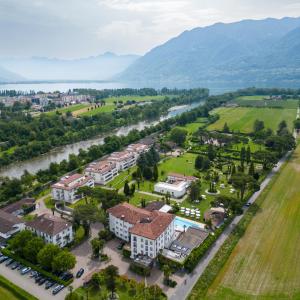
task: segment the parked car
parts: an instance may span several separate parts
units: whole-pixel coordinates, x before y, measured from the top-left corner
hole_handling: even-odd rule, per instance
[[[38,285],[43,285],[47,280],[48,279],[44,277],[40,279],[38,283]]]
[[[55,282],[51,281],[47,281],[45,285],[45,289],[48,289],[54,286],[55,284]]]
[[[7,260],[5,264],[7,267],[13,263],[15,261],[11,258],[7,259]]]
[[[248,202],[244,205],[247,207],[248,207],[252,204],[249,202]]]
[[[11,266],[12,271],[13,270],[17,269],[20,264],[19,262],[14,262]]]
[[[39,274],[36,278],[35,276],[35,283],[38,283],[43,277],[43,276]]]
[[[125,242],[121,242],[117,247],[118,250],[122,250],[124,246],[126,243]]]
[[[26,267],[21,270],[21,275],[24,275],[30,272],[31,270],[31,268],[30,267]]]
[[[33,270],[34,271],[31,271],[30,277],[33,278],[35,278],[39,276],[39,273],[38,272]]]
[[[72,273],[68,272],[64,272],[59,278],[65,281],[72,279],[74,277]]]
[[[2,256],[0,259],[0,263],[2,263],[8,259],[8,257],[6,256]]]
[[[17,270],[20,270],[24,268],[24,267],[21,263],[17,268]]]
[[[84,273],[84,269],[83,268],[79,269],[79,270],[76,274],[76,278],[80,278],[83,274]]]
[[[64,287],[64,285],[59,285],[59,286],[53,289],[52,294],[55,295],[61,291]]]

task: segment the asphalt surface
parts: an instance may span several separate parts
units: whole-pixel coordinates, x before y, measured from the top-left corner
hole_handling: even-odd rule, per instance
[[[201,259],[199,263],[192,273],[186,276],[186,283],[175,288],[174,292],[170,298],[170,300],[181,300],[186,299],[210,262],[226,240],[229,235],[240,221],[245,213],[249,209],[246,208],[243,214],[234,218],[230,225],[226,227],[226,228],[223,232],[208,251],[205,256]],[[290,156],[291,152],[288,152],[277,164],[262,183],[259,191],[255,192],[248,201],[252,204],[256,201],[259,196],[270,182],[274,175],[276,174],[287,159]]]

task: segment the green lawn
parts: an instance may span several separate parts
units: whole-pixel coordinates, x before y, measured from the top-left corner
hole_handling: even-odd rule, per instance
[[[300,102],[296,99],[290,99],[288,100],[254,100],[256,101],[250,100],[235,100],[234,103],[236,103],[240,106],[244,106],[261,107],[280,107],[290,109],[296,109],[298,106],[298,102]]]
[[[77,104],[66,107],[64,107],[45,113],[48,114],[56,114],[54,113],[59,112],[63,114],[69,112],[67,111],[73,112],[77,111],[89,106],[89,104],[85,103],[80,103],[82,104]]]
[[[135,166],[127,170],[123,171],[116,177],[106,185],[108,186],[117,189],[119,189],[123,187],[126,180],[129,182],[132,180],[132,173],[136,171],[137,167]]]
[[[18,296],[18,298],[12,293],[8,290],[1,286],[0,287],[0,299],[14,300],[18,300],[20,299]]]
[[[149,101],[153,101],[162,100],[166,97],[164,96],[122,96],[118,97],[112,97],[103,99],[106,103],[106,105],[95,109],[90,109],[89,111],[85,110],[84,110],[77,115],[84,116],[91,116],[97,114],[101,112],[112,112],[115,108],[116,107],[114,103],[116,101],[123,101],[124,105],[127,101],[131,100],[135,100],[136,102]],[[128,108],[130,106],[125,106],[124,109]]]
[[[198,129],[204,127],[206,124],[207,119],[205,118],[200,118],[195,122],[186,124],[185,126],[177,126],[177,128],[185,129],[189,134],[193,134],[193,133],[198,131]]]
[[[161,199],[158,197],[152,196],[139,193],[140,192],[135,192],[134,196],[130,198],[129,203],[136,206],[140,206],[141,202],[142,199],[146,200],[146,204],[147,203],[155,201],[159,201]]]
[[[231,130],[233,130],[248,133],[253,131],[253,125],[256,119],[264,121],[266,128],[270,128],[275,131],[282,120],[286,121],[290,130],[294,129],[293,128],[293,122],[296,116],[296,109],[255,108],[249,108],[240,107],[236,108],[219,108],[214,110],[213,113],[216,113],[220,115],[220,119],[214,123],[208,126],[208,130],[222,130],[226,121]]]
[[[259,211],[254,217],[248,227],[244,235],[237,244],[226,263],[210,288],[205,298],[210,300],[225,299],[267,300],[276,299],[300,299],[300,238],[299,234],[300,230],[300,187],[299,183],[300,179],[300,147],[298,146],[297,150],[290,161],[284,167],[280,174],[273,183],[259,203]],[[195,297],[195,290],[193,294]]]
[[[261,95],[254,95],[252,96],[241,96],[236,98],[236,100],[244,100],[259,101],[264,99],[265,98],[269,96]]]

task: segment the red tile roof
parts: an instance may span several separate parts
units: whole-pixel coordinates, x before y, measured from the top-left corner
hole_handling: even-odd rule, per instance
[[[198,179],[199,178],[197,178],[193,176],[186,176],[181,174],[175,173],[169,173],[168,176],[174,177],[178,180],[185,181],[194,181]]]
[[[175,217],[174,215],[157,211],[153,211],[151,212],[144,209],[138,208],[134,206],[127,203],[123,203],[109,209],[108,208],[108,213],[135,226],[129,229],[130,233],[154,240],[156,240],[167,228],[171,223]]]
[[[53,188],[69,190],[75,189],[85,185],[88,181],[92,179],[92,177],[86,175],[78,174],[72,174],[74,175],[64,177],[58,182],[51,186]]]
[[[116,168],[116,163],[110,161],[104,160],[105,161],[100,161],[95,163],[91,163],[85,170],[87,172],[92,172],[97,173],[104,174]]]

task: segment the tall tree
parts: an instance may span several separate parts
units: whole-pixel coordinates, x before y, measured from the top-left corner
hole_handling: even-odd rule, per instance
[[[64,250],[63,250],[55,256],[52,262],[52,270],[55,271],[61,272],[65,272],[74,268],[76,263],[76,259],[74,255],[68,251]]]
[[[127,197],[128,196],[130,195],[130,188],[127,180],[126,179],[124,186],[124,193]]]
[[[114,299],[114,295],[116,290],[116,279],[118,275],[118,268],[113,265],[110,265],[104,270],[106,286],[107,288],[111,293],[111,299]]]

